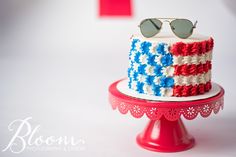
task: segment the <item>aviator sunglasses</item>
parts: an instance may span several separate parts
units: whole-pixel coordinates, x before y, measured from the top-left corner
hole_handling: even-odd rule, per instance
[[[170,25],[172,31],[176,36],[180,38],[185,39],[192,35],[194,27],[195,29],[196,27],[197,21],[193,24],[190,20],[186,19],[172,18],[150,18],[142,20],[139,26],[141,32],[144,37],[149,38],[154,36],[159,33],[162,27],[163,22],[168,22]]]

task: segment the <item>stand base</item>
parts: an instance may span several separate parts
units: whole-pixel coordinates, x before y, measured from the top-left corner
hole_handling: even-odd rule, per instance
[[[179,118],[178,120],[174,121],[168,121],[164,116],[159,120],[151,120],[143,132],[137,136],[137,142],[140,146],[144,148],[152,151],[163,152],[172,152],[183,151],[189,149],[194,146],[195,142],[194,138],[188,134],[186,129],[181,119]]]
[[[194,146],[195,143],[194,138],[189,135],[183,123],[180,118],[181,116],[189,120],[192,120],[198,116],[207,117],[212,113],[217,114],[221,108],[223,110],[224,100],[224,89],[216,83],[215,86],[218,86],[219,92],[212,93],[211,97],[207,97],[200,99],[195,98],[188,101],[187,100],[171,101],[160,101],[152,99],[142,99],[141,97],[137,97],[137,95],[131,95],[122,93],[122,90],[118,90],[118,84],[123,80],[119,80],[111,84],[109,88],[109,100],[111,104],[113,109],[118,109],[120,113],[124,114],[129,113],[136,118],[141,118],[144,114],[151,120],[146,128],[142,133],[138,135],[137,139],[137,143],[142,147],[149,150],[160,152],[172,152],[183,151],[189,149]],[[128,88],[126,83],[123,87]],[[206,94],[203,95],[206,96]]]

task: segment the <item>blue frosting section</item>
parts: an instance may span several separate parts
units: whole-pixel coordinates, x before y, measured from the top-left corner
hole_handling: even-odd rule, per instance
[[[146,62],[150,65],[155,66],[156,65],[155,60],[155,59],[157,56],[158,55],[153,55],[149,54],[148,57],[148,62]]]
[[[128,83],[128,87],[131,88],[132,79],[129,79]]]
[[[154,90],[154,95],[157,96],[161,96],[160,87],[161,86],[155,85],[153,87],[152,85],[153,92]]]
[[[164,88],[169,87],[173,87],[174,85],[174,79],[170,77],[161,77],[160,80],[160,86],[162,87],[166,87]]]
[[[163,75],[162,72],[162,66],[158,65],[156,65],[154,69],[154,72],[156,76],[162,76]]]
[[[165,55],[166,54],[165,47],[168,45],[164,43],[159,43],[157,47],[156,48],[157,53],[163,55]]]
[[[139,39],[133,39],[131,43],[131,51],[136,50],[136,43],[140,41]]]
[[[149,42],[144,41],[144,42],[141,43],[141,47],[142,53],[148,54],[150,50],[150,46],[153,45]]]
[[[140,63],[139,59],[141,55],[140,51],[139,53],[138,51],[135,55],[134,60],[136,63]]]
[[[129,75],[131,75],[132,68],[128,68],[128,78],[129,78],[133,77]]]
[[[140,65],[138,68],[138,73],[141,74],[145,74],[145,69],[147,65]]]
[[[163,88],[170,89],[168,88],[173,88],[174,84],[174,80],[173,77],[168,76],[164,75],[167,74],[162,71],[167,67],[173,65],[173,56],[169,51],[169,49],[168,44],[164,43],[158,43],[154,45],[150,42],[146,41],[142,42],[138,39],[133,39],[131,43],[131,49],[129,55],[129,59],[132,60],[128,63],[130,64],[128,71],[128,77],[129,79],[128,86],[131,90],[133,87],[136,92],[146,94],[147,90],[152,90],[152,94],[158,96],[162,96]],[[140,58],[141,56],[142,54],[142,59]]]
[[[138,72],[134,72],[133,77],[132,77],[134,81],[138,81]]]
[[[154,76],[147,76],[146,81],[146,82],[148,85],[152,85],[152,84],[154,80]]]
[[[137,83],[137,90],[139,93],[143,93],[145,91],[143,89],[144,83],[138,82]]]
[[[165,87],[173,87],[174,85],[174,79],[171,77],[167,77],[165,81]]]
[[[161,61],[162,65],[166,67],[167,66],[169,66],[173,64],[173,58],[172,54],[168,53],[169,54],[166,54],[162,56]]]

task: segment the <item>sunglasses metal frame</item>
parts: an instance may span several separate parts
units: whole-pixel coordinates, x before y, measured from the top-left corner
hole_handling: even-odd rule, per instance
[[[178,38],[185,39],[189,37],[193,34],[193,30],[191,33],[188,37],[184,38],[179,37],[173,30],[175,29],[171,26],[171,22],[173,22],[175,20],[186,20],[190,22],[191,22],[192,26],[192,29],[195,29],[198,21],[194,21],[196,22],[192,23],[193,22],[189,20],[184,18],[148,18],[143,20],[142,20],[138,26],[140,29],[141,29],[140,26],[142,23],[148,20],[150,20],[150,21],[156,29],[157,29],[161,30],[162,28],[163,21],[164,22],[168,22],[170,26],[172,31]],[[159,27],[151,20],[154,19],[161,21],[159,22],[161,22],[161,26],[160,28],[156,28]],[[158,32],[152,36],[150,37],[152,37],[158,34],[160,31]],[[139,31],[143,32],[141,30]]]

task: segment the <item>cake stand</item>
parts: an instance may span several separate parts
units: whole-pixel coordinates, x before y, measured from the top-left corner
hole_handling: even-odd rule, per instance
[[[147,126],[142,133],[139,134],[136,139],[137,143],[142,147],[149,150],[160,152],[172,152],[183,151],[189,149],[194,146],[195,142],[194,138],[190,135],[188,133],[181,119],[181,116],[188,120],[192,120],[199,115],[203,117],[208,117],[212,113],[218,113],[220,109],[223,109],[224,97],[224,89],[219,85],[214,83],[213,85],[214,91],[213,89],[209,92],[200,96],[194,96],[183,98],[184,97],[174,98],[170,98],[167,100],[159,100],[162,98],[154,97],[143,97],[143,94],[135,94],[128,90],[127,83],[125,83],[125,79],[122,79],[111,84],[109,88],[109,100],[111,104],[113,109],[118,109],[120,113],[125,114],[129,111],[133,117],[137,118],[141,118],[145,114],[150,120]]]

